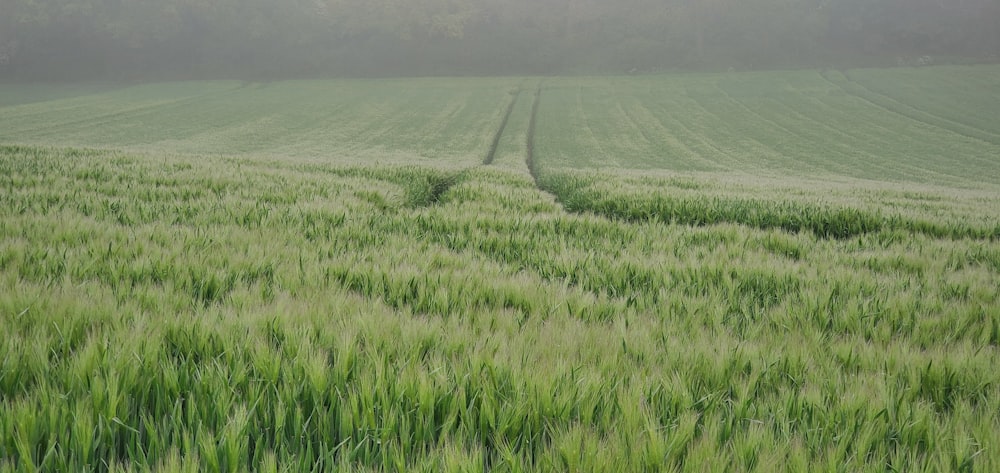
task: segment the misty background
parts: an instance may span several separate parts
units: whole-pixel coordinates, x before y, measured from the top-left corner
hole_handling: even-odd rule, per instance
[[[323,76],[483,75],[602,73],[641,73],[678,70],[738,70],[799,67],[844,67],[874,65],[926,65],[930,63],[995,62],[1000,54],[1000,0],[111,0],[0,0],[0,80],[24,80],[233,78],[264,79]]]

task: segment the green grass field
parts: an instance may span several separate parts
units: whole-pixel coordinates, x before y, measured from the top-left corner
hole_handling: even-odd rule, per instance
[[[374,81],[196,82],[137,85],[0,85],[0,471],[410,471],[446,472],[791,471],[1000,472],[1000,66],[976,67],[576,78],[404,79]]]

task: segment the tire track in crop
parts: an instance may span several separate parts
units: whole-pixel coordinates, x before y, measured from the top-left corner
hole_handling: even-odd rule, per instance
[[[445,194],[454,186],[465,180],[469,168],[458,172],[446,173],[443,177],[432,173],[427,183],[427,188],[425,193],[416,192],[420,195],[415,201],[411,196],[411,205],[418,207],[427,207],[440,204]],[[511,116],[523,89],[519,87],[513,91],[511,99],[506,109],[482,164],[488,166],[493,164],[501,140],[506,130]]]
[[[501,139],[520,96],[522,89],[518,88],[514,92],[509,104],[498,128],[495,134],[483,163],[485,165],[492,165],[494,161]]]
[[[539,173],[537,168],[537,164],[535,160],[535,140],[537,124],[537,118],[541,96],[541,86],[539,85],[535,92],[530,115],[526,140],[526,164],[534,182],[536,187],[543,192],[548,192],[539,185]]]
[[[409,171],[413,176],[397,175],[376,178],[401,186],[407,190],[407,205],[413,208],[423,208],[435,206],[444,203],[446,194],[455,186],[462,183],[469,177],[469,173],[473,168],[466,167],[460,170],[447,171],[439,169],[431,169],[427,172]],[[523,87],[519,87],[513,91],[513,96],[505,111],[483,163],[483,165],[491,165],[499,147],[499,143],[504,134],[513,111],[518,101]],[[399,127],[400,120],[396,118],[387,119],[381,118],[381,124],[376,136],[382,136]],[[417,111],[420,107],[406,107]],[[368,129],[376,129],[371,125]],[[448,114],[455,115],[455,111]]]
[[[561,205],[559,196],[548,191],[540,183],[540,177],[535,158],[535,140],[537,125],[537,118],[540,105],[542,87],[540,82],[535,90],[529,118],[528,128],[526,134],[525,163],[536,189],[553,197],[556,203]],[[490,151],[484,165],[492,165],[500,141],[506,129],[506,125],[523,90],[519,88],[508,108],[491,146]]]
[[[542,89],[542,85],[540,82],[535,91],[529,118],[528,129],[526,135],[526,144],[525,163],[536,189],[544,195],[551,197],[553,203],[557,206],[559,210],[565,213],[569,213],[563,201],[563,196],[548,187],[543,180],[536,160],[535,151],[536,135],[538,116],[541,101]]]

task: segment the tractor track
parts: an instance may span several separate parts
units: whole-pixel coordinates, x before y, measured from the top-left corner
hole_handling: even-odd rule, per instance
[[[508,106],[500,124],[496,132],[483,163],[485,165],[492,165],[494,161],[499,145],[508,123],[521,94],[522,90],[520,88],[513,92],[513,96]]]
[[[538,185],[539,177],[534,154],[537,119],[541,96],[541,87],[539,86],[535,92],[529,120],[526,142],[526,162],[529,172],[538,188],[544,190]]]

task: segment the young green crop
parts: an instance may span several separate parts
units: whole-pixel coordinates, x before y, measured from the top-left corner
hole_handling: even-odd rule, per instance
[[[878,181],[936,184],[962,188],[988,183],[995,186],[1000,175],[1000,133],[994,111],[998,106],[995,65],[978,68],[934,68],[917,71],[893,70],[763,72],[748,74],[679,75],[618,78],[585,78],[546,81],[544,103],[540,111],[538,148],[549,166],[601,169],[613,168],[732,173],[813,179],[841,180],[845,177]]]
[[[952,133],[949,141],[904,160],[915,129],[933,125],[864,106],[814,73],[533,80],[449,79],[454,91],[430,81],[320,82],[231,88],[232,83],[164,84],[59,99],[52,90],[34,96],[53,100],[2,106],[0,140],[52,144],[98,145],[120,151],[0,145],[0,471],[1000,471],[1000,193],[981,158],[993,145]],[[874,139],[867,126],[901,130],[903,134],[856,143],[871,156],[885,146],[881,164],[849,156],[833,129]],[[951,69],[904,75],[912,89],[958,80]],[[757,103],[772,125],[725,119],[720,110],[752,110]],[[938,99],[892,98],[954,121]],[[772,126],[787,107],[797,116],[798,132]],[[897,74],[877,71],[851,71],[866,86]],[[954,146],[954,165],[936,162],[936,150]],[[830,108],[829,122],[817,124],[819,102]],[[860,124],[850,129],[845,116],[863,108]],[[669,113],[674,104],[704,109],[690,114]],[[184,130],[210,126],[220,133],[189,135]],[[992,129],[971,113],[968,122],[985,133]],[[970,78],[970,87],[989,90],[989,81]],[[495,139],[497,152],[489,166],[482,164]],[[779,93],[772,79],[782,78],[789,91]],[[296,137],[279,128],[305,126]],[[743,137],[775,147],[729,141]]]
[[[307,471],[328,469],[396,471],[600,471],[686,469],[813,469],[836,463],[852,470],[994,468],[1000,394],[997,389],[1000,253],[995,242],[880,231],[842,240],[727,224],[698,227],[642,221],[633,223],[567,213],[535,189],[528,175],[491,168],[453,174],[453,184],[432,204],[415,191],[434,171],[411,167],[365,169],[283,162],[147,156],[7,147],[1,162],[7,178],[0,255],[3,373],[0,377],[0,470],[11,470]]]

